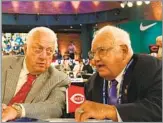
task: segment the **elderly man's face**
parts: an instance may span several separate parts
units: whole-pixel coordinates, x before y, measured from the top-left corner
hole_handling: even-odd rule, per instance
[[[26,61],[27,67],[30,73],[37,74],[39,74],[47,70],[50,65],[51,64],[54,50],[54,42],[52,36],[51,36],[47,33],[41,33],[43,34],[37,33],[36,33],[30,38],[29,39],[31,42],[28,44],[25,55],[26,57]]]
[[[98,72],[99,72],[100,76],[106,79],[110,80],[115,79],[118,75],[122,71],[124,67],[123,58],[123,53],[121,47],[118,45],[115,46],[113,45],[114,39],[111,35],[109,37],[108,34],[103,33],[99,35],[93,40],[92,47],[91,51],[94,52],[94,59],[93,59]]]

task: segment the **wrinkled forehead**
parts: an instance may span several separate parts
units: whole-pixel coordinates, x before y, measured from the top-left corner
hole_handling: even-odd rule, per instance
[[[107,48],[111,47],[111,45],[112,47],[115,42],[115,39],[112,33],[108,32],[101,32],[97,34],[96,35],[93,40],[92,43],[92,45],[91,50],[95,50],[100,47]]]
[[[54,35],[51,33],[47,31],[45,31],[39,30],[41,31],[36,31],[30,34],[29,37],[30,38],[34,39],[35,40],[44,39],[45,38],[49,40],[50,41],[54,41]]]

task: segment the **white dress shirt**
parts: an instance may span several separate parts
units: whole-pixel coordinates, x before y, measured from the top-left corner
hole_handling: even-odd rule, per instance
[[[15,94],[16,96],[16,93],[20,90],[23,85],[27,80],[27,75],[29,72],[27,69],[26,64],[24,59],[23,66],[23,68],[21,70],[18,81],[16,88]]]

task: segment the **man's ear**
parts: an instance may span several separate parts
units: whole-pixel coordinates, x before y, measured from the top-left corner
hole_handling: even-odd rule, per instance
[[[26,55],[27,49],[27,44],[24,44],[24,52]]]
[[[129,50],[127,45],[123,44],[124,45],[120,45],[123,55],[123,59],[125,59],[128,54]]]

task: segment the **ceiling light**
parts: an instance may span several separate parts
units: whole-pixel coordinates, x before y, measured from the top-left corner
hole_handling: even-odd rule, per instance
[[[81,1],[71,1],[73,7],[77,10],[79,8],[80,2]]]
[[[150,4],[150,1],[145,1],[144,0],[145,4]]]
[[[133,3],[131,2],[129,2],[127,3],[128,7],[132,7],[133,5]]]
[[[137,1],[137,5],[139,6],[142,5],[142,1]]]
[[[123,9],[125,7],[125,3],[122,2],[120,5]]]

